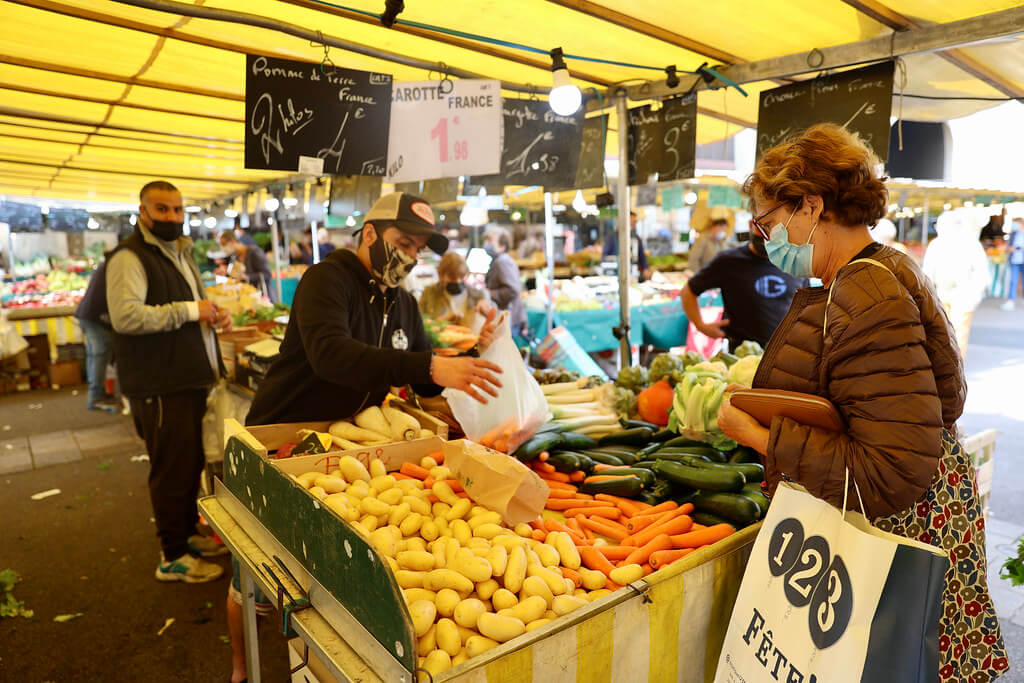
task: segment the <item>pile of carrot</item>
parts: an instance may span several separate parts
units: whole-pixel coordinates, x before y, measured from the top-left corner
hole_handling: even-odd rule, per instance
[[[692,504],[667,501],[654,506],[638,501],[601,493],[593,495],[579,492],[575,483],[583,482],[584,472],[562,473],[546,463],[546,452],[529,465],[548,485],[550,490],[545,509],[561,512],[565,517],[564,523],[551,519],[533,522],[533,538],[543,542],[550,531],[567,532],[575,542],[584,565],[607,575],[615,568],[632,564],[641,564],[646,575],[734,533],[735,528],[728,524],[720,524],[708,527],[695,523],[690,516],[694,508]],[[609,580],[609,589],[618,588]]]
[[[423,487],[428,490],[432,488],[436,481],[430,474],[429,470],[417,464],[411,462],[407,462],[402,464],[398,471],[390,474],[398,480],[407,479],[417,479],[423,482]],[[463,498],[469,498],[460,481],[456,479],[444,479],[456,495]],[[435,451],[426,455],[440,465],[444,463],[443,451]],[[440,500],[432,494],[428,499],[431,504]]]

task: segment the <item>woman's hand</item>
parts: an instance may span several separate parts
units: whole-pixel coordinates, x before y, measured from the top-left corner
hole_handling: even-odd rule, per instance
[[[767,453],[769,437],[769,430],[761,425],[757,420],[747,413],[732,406],[727,395],[722,402],[717,417],[719,427],[725,435],[743,445],[752,448],[763,455]]]

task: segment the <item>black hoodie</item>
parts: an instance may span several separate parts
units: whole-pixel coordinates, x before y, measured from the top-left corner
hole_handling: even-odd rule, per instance
[[[336,250],[304,273],[297,289],[280,355],[260,385],[246,421],[248,425],[345,419],[369,406],[380,405],[390,387],[411,384],[420,395],[435,396],[443,389],[432,383],[430,375],[431,348],[414,298],[402,288],[390,288],[383,291],[355,254],[348,250]]]

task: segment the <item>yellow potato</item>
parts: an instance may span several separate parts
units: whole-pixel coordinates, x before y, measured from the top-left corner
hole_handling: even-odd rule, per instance
[[[441,501],[453,506],[461,500],[469,500],[458,497],[447,482],[443,481],[436,481],[431,489],[434,495]],[[472,502],[466,509],[467,514],[472,504]]]
[[[549,618],[541,618],[531,622],[526,625],[526,631],[529,632],[547,624],[553,620]]]
[[[583,587],[589,591],[593,591],[601,589],[607,584],[607,577],[603,572],[586,568],[581,568],[580,571]]]
[[[429,571],[434,569],[435,561],[434,555],[425,551],[414,550],[412,551],[404,551],[397,554],[396,559],[402,568],[418,571]]]
[[[531,538],[533,529],[529,524],[525,523],[517,523],[514,528],[514,532],[519,536],[523,538]]]
[[[452,506],[444,502],[439,501],[431,504],[431,514],[436,518],[445,518],[447,514],[451,509]]]
[[[540,618],[548,608],[547,602],[540,596],[534,595],[524,599],[514,606],[510,608],[500,610],[498,614],[506,616],[511,616],[516,618],[525,623],[531,622]]]
[[[554,598],[552,605],[552,610],[560,617],[588,604],[588,600],[570,595],[561,595]]]
[[[370,487],[379,493],[397,486],[397,481],[393,476],[385,474],[384,475],[371,478],[370,483]]]
[[[623,586],[638,580],[643,577],[643,569],[641,565],[637,564],[632,564],[617,568],[609,572],[609,577],[613,582]]]
[[[371,476],[371,480],[381,476],[387,475],[386,465],[379,459],[376,458],[370,461],[369,472]]]
[[[557,567],[561,561],[560,553],[556,548],[551,545],[544,543],[538,543],[533,549],[537,554],[544,567]]]
[[[526,556],[523,547],[515,547],[510,549],[505,572],[503,576],[503,581],[504,587],[513,593],[518,593],[522,587],[526,574]]]
[[[469,656],[464,646],[459,652],[459,653],[452,658],[452,668],[457,667],[469,658]]]
[[[492,568],[493,574],[495,577],[504,575],[507,567],[508,559],[508,552],[506,548],[502,546],[492,546],[486,557]]]
[[[402,502],[403,492],[398,487],[387,489],[379,493],[377,497],[380,501],[392,506],[397,506]]]
[[[448,669],[452,668],[452,659],[448,652],[444,649],[439,648],[431,651],[425,658],[422,668],[428,672],[432,676],[437,676]]]
[[[433,458],[429,456],[424,456],[420,462],[420,466],[429,471],[438,465],[437,461]]]
[[[493,570],[490,564],[485,558],[474,555],[473,552],[467,549],[462,549],[456,554],[455,563],[447,565],[448,567],[455,570],[475,583],[485,581],[493,575]]]
[[[514,593],[506,589],[500,589],[495,591],[491,597],[491,601],[494,607],[499,610],[512,608],[518,603],[518,599]]]
[[[428,654],[436,648],[436,626],[432,624],[424,635],[418,639],[417,646],[417,653],[422,656],[424,656]]]
[[[341,458],[338,465],[347,481],[351,483],[360,480],[369,482],[371,478],[369,473],[365,466],[357,459],[349,455]]]
[[[566,587],[564,578],[560,572],[543,567],[535,565],[528,568],[527,573],[527,577],[540,577],[547,585],[552,595],[560,595],[566,592]]]
[[[323,488],[319,486],[315,485],[309,489],[309,493],[313,496],[319,500],[323,500],[327,495],[327,491]]]
[[[315,472],[307,472],[295,477],[296,481],[305,488],[308,489],[314,485],[314,481],[323,473]]]
[[[410,512],[402,521],[399,526],[401,531],[404,536],[412,536],[418,532],[425,518],[423,515],[415,512]]]
[[[502,522],[502,518],[497,512],[491,511],[486,511],[484,512],[470,517],[468,521],[470,526],[474,531],[480,526],[486,524],[495,524],[500,526]],[[481,534],[474,534],[479,536]]]
[[[450,522],[453,522],[458,519],[464,519],[468,513],[472,505],[469,499],[458,499],[457,503],[452,504],[451,508],[445,516],[446,520]],[[469,528],[467,523],[467,529]]]
[[[466,628],[475,628],[480,615],[487,611],[485,605],[481,600],[474,598],[468,598],[459,602],[454,610],[453,617],[456,624]]]
[[[407,495],[402,498],[402,503],[408,503],[412,511],[422,515],[431,515],[431,506],[427,500],[418,496],[412,495]]]
[[[373,531],[370,536],[371,544],[383,555],[389,557],[394,557],[397,552],[397,542],[390,530],[390,527],[382,527]]]
[[[450,522],[450,526],[454,538],[459,541],[460,546],[465,546],[472,537],[471,531],[467,523],[461,519],[456,519]]]
[[[451,656],[458,654],[462,647],[462,640],[455,622],[448,618],[441,618],[436,625],[436,636],[437,646]]]
[[[426,551],[426,541],[420,537],[411,537],[404,540],[406,550]]]
[[[420,600],[425,600],[433,603],[436,598],[436,592],[420,588],[409,588],[403,590],[403,596],[407,605],[410,605]]]
[[[589,592],[587,597],[590,602],[593,602],[612,593],[611,590],[602,588],[594,591]]]
[[[488,613],[480,614],[477,625],[480,633],[486,637],[498,642],[505,642],[525,633],[525,625],[521,620],[511,617]]]
[[[362,498],[361,505],[361,509],[364,514],[371,515],[378,517],[388,517],[390,513],[390,506],[387,504],[373,497],[368,497]]]
[[[396,581],[400,587],[404,589],[419,588],[423,587],[424,572],[400,569],[395,572]]]
[[[473,532],[475,536],[486,539],[492,539],[494,538],[503,532],[503,528],[497,524],[487,523],[488,524],[483,524],[477,527]]]
[[[466,640],[466,647],[467,655],[471,658],[483,653],[488,650],[498,646],[500,643],[484,636],[476,635]]]
[[[474,585],[469,579],[452,569],[445,568],[443,569],[435,569],[427,574],[424,581],[424,587],[433,590],[439,590],[443,588],[450,588],[459,593],[466,593],[467,595],[472,592]]]
[[[422,524],[419,531],[422,538],[429,542],[438,538],[439,532],[436,524],[432,519],[427,519]]]
[[[438,614],[444,617],[450,617],[453,615],[457,605],[462,601],[458,593],[450,588],[442,588],[437,594],[435,601]]]
[[[430,476],[437,481],[447,480],[452,478],[450,469],[445,466],[436,466],[430,469]]]
[[[547,539],[547,543],[553,546],[559,554],[561,565],[574,570],[578,570],[581,565],[581,561],[579,553],[571,537],[566,532],[553,532],[548,534]]]
[[[536,595],[543,597],[549,606],[553,603],[554,596],[547,583],[540,576],[530,576],[524,580],[522,588],[522,595],[524,598]]]
[[[319,475],[314,481],[314,485],[324,489],[327,493],[331,494],[343,492],[348,486],[347,482],[342,478],[329,475]]]
[[[377,517],[373,515],[365,515],[360,519],[360,523],[365,530],[367,534],[371,533],[379,526],[379,521]]]
[[[499,583],[495,579],[490,579],[476,584],[476,594],[483,600],[489,600],[500,587]]]
[[[415,633],[418,639],[426,634],[433,624],[437,613],[436,607],[433,601],[420,600],[409,605],[409,611],[413,624]]]

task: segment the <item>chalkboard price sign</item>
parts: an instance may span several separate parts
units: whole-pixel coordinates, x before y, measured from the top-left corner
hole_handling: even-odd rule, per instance
[[[629,110],[629,185],[641,185],[651,182],[662,182],[690,178],[694,176],[696,149],[696,96],[668,99],[656,111],[650,105]]]
[[[605,144],[608,116],[597,116],[585,119],[581,139],[575,182],[570,185],[545,188],[554,191],[597,188],[605,186],[604,169]]]
[[[857,133],[882,161],[887,159],[893,84],[894,62],[888,61],[866,67],[763,91],[760,96],[757,132],[757,157],[760,158],[764,151],[817,123],[833,122]]]
[[[338,68],[322,72],[319,64],[247,55],[246,100],[245,167],[296,172],[299,168],[300,157],[323,160],[323,174],[383,176],[386,170],[392,75]]]
[[[575,182],[585,118],[582,109],[572,116],[559,116],[553,112],[547,102],[536,100],[503,99],[503,139],[500,174],[492,176],[474,176],[470,183],[490,185],[498,181],[508,185],[539,185],[547,188],[570,187]]]
[[[43,220],[41,208],[37,205],[5,201],[0,201],[0,223],[7,223],[13,232],[41,232],[43,228]]]
[[[47,216],[47,222],[48,226],[51,230],[63,232],[81,232],[87,229],[89,219],[89,215],[87,211],[82,209],[73,209],[51,208]]]

